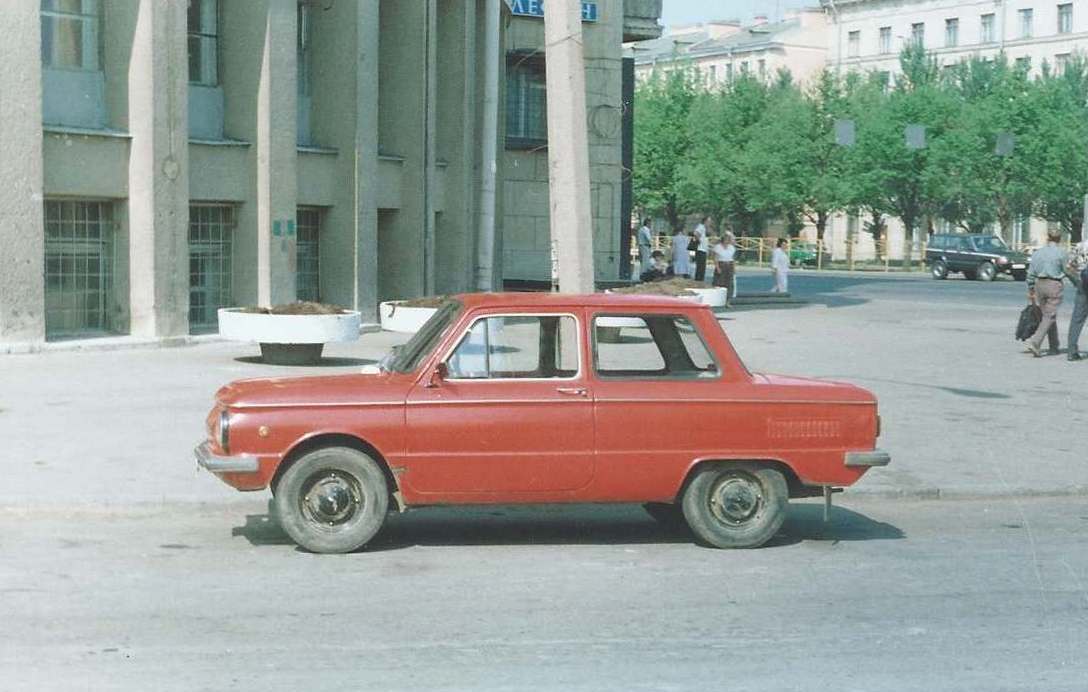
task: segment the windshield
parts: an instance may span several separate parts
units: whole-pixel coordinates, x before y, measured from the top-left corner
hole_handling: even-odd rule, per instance
[[[995,236],[989,236],[985,237],[979,237],[972,240],[977,251],[1007,251],[1008,247],[1003,240]]]
[[[451,300],[440,306],[433,316],[415,333],[409,341],[402,346],[397,347],[382,360],[382,368],[397,372],[406,373],[415,370],[423,359],[429,355],[461,310],[462,306],[459,302]]]

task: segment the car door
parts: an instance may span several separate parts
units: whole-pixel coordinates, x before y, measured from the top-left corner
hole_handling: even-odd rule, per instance
[[[401,478],[416,492],[444,502],[500,501],[530,494],[546,499],[542,494],[574,491],[587,485],[594,475],[593,445],[594,439],[592,395],[585,367],[579,311],[559,314],[494,314],[479,316],[442,360],[446,373],[438,380],[418,384],[408,396],[406,409],[408,468]]]
[[[970,247],[968,239],[964,237],[956,237],[949,238],[947,252],[949,268],[954,271],[960,272],[973,266],[969,258]]]
[[[592,501],[619,501],[672,500],[679,480],[693,460],[722,446],[716,431],[728,431],[737,439],[745,439],[740,430],[756,419],[737,414],[729,402],[729,387],[722,366],[713,354],[699,324],[682,315],[659,313],[627,313],[597,312],[591,321],[594,405],[597,434],[597,474]]]

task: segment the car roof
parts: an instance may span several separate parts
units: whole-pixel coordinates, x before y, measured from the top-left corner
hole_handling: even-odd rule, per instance
[[[502,293],[468,293],[451,296],[464,304],[466,308],[494,307],[507,308],[522,307],[533,308],[586,307],[628,309],[648,308],[695,309],[706,307],[691,300],[666,296],[648,295],[599,293],[587,294],[567,294],[543,292],[504,292]]]

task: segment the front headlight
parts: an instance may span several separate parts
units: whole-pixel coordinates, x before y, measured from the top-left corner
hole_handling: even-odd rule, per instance
[[[229,453],[229,443],[230,421],[229,413],[227,409],[223,409],[219,414],[218,429],[218,444],[224,453]]]

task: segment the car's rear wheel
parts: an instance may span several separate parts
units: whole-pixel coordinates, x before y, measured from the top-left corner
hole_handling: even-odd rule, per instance
[[[766,466],[750,463],[724,463],[707,465],[697,471],[686,489],[682,502],[683,513],[690,527],[697,537],[710,546],[721,548],[752,548],[761,546],[773,537],[785,520],[788,503],[788,486],[782,473]]]
[[[342,447],[326,447],[307,453],[291,465],[280,480],[272,503],[278,521],[291,538],[302,547],[315,553],[341,553],[353,551],[365,545],[382,527],[388,508],[388,488],[383,470],[372,457],[358,450]]]
[[[935,279],[942,280],[947,278],[949,271],[947,263],[943,260],[937,260],[932,263],[931,270],[932,275]]]
[[[985,282],[990,282],[996,277],[996,269],[993,263],[986,261],[988,262],[983,262],[978,266],[977,275],[979,279]]]

